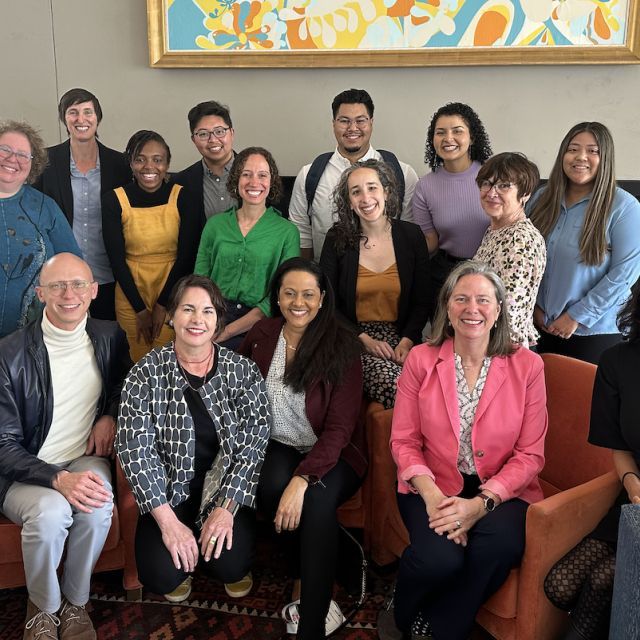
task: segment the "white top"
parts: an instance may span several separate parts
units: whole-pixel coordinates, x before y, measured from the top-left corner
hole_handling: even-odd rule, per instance
[[[273,419],[271,430],[271,439],[296,449],[301,452],[308,452],[316,442],[317,438],[310,424],[306,414],[305,400],[306,396],[305,391],[297,392],[283,382],[286,363],[286,343],[281,331],[265,382]]]
[[[460,429],[459,447],[457,464],[460,472],[467,475],[477,474],[474,459],[472,439],[472,429],[475,418],[476,409],[484,388],[491,361],[491,357],[485,357],[474,388],[469,390],[465,376],[461,357],[455,353],[455,367]]]
[[[336,149],[320,178],[310,211],[308,209],[305,188],[305,183],[311,164],[304,165],[296,178],[289,207],[289,218],[298,228],[300,235],[300,248],[313,248],[314,260],[319,261],[326,233],[337,219],[333,212],[333,192],[338,184],[342,173],[353,164],[343,156]],[[414,169],[406,163],[399,162],[404,176],[405,188],[402,210],[401,219],[409,221],[413,220],[411,202],[418,178]],[[382,160],[382,156],[372,146],[359,161],[371,159]]]
[[[85,329],[86,325],[86,318],[72,331],[63,330],[56,327],[48,320],[45,309],[42,318],[42,329],[45,346],[48,352],[53,394],[53,413],[51,426],[37,457],[50,464],[58,464],[72,461],[84,454],[89,436],[96,418],[96,412],[102,389],[102,381],[91,340]]]

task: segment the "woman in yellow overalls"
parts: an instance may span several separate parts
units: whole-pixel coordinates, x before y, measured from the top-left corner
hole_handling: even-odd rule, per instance
[[[132,359],[135,363],[152,348],[164,344],[173,338],[173,331],[165,324],[166,314],[165,307],[173,285],[179,278],[192,272],[201,229],[199,218],[188,193],[183,187],[170,183],[167,178],[171,154],[167,143],[157,132],[142,130],[134,134],[129,141],[125,152],[133,173],[133,182],[108,193],[103,197],[102,208],[104,241],[116,281],[116,315],[118,322],[127,334]]]

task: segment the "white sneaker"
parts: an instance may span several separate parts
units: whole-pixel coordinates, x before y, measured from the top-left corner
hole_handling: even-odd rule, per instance
[[[298,608],[300,601],[299,599],[290,603],[283,608],[281,614],[286,623],[287,633],[294,635],[297,634],[299,621],[300,618]],[[328,612],[325,621],[325,635],[327,636],[334,632],[343,623],[345,619],[337,603],[333,600],[331,600]]]

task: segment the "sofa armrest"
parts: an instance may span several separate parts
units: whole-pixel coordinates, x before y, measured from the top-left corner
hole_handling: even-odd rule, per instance
[[[118,460],[116,458],[116,471],[117,505],[120,520],[121,534],[125,549],[125,562],[123,580],[123,585],[129,597],[132,592],[140,590],[142,586],[138,577],[135,553],[135,535],[139,510],[130,487]]]
[[[367,429],[370,440],[370,471],[372,475],[371,482],[371,554],[374,561],[380,564],[386,564],[394,560],[395,556],[390,554],[385,543],[387,523],[391,509],[397,509],[397,504],[395,492],[397,473],[396,466],[393,460],[389,446],[389,441],[391,430],[393,410],[374,410],[367,412]]]
[[[521,566],[518,590],[518,638],[546,638],[554,626],[549,617],[557,612],[545,596],[543,586],[545,578],[552,566],[596,526],[614,502],[620,490],[620,485],[616,472],[612,471],[590,481],[554,495],[530,506],[527,513],[526,526],[526,547]]]

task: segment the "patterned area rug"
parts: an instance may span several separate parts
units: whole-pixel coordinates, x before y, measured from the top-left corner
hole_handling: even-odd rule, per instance
[[[292,581],[286,576],[283,559],[266,545],[259,545],[258,558],[254,566],[254,586],[250,594],[244,598],[230,599],[221,584],[196,571],[192,586],[192,593],[188,600],[179,604],[169,603],[159,596],[144,592],[142,602],[127,602],[122,586],[122,576],[120,571],[94,574],[89,609],[99,640],[273,640],[290,639],[280,615],[282,607],[291,600]],[[367,596],[361,608],[348,626],[333,637],[337,640],[377,640],[376,621],[379,611],[392,589],[395,576],[387,572],[383,576],[370,569],[368,573]],[[27,600],[26,589],[0,590],[0,640],[22,640]],[[341,586],[336,593],[335,598],[346,615],[352,609],[356,600]],[[490,636],[477,627],[472,635],[472,640],[492,640]]]
[[[286,575],[282,558],[259,549],[254,571],[254,586],[250,594],[244,598],[230,599],[225,592],[223,585],[198,572],[194,577],[191,597],[181,604],[168,603],[161,597],[145,592],[141,602],[127,602],[121,583],[121,572],[117,571],[94,575],[89,609],[99,640],[279,640],[284,637],[289,638],[280,615],[281,610],[291,599],[292,582]],[[377,614],[393,584],[393,577],[381,577],[369,571],[367,597],[361,609],[346,628],[334,636],[337,640],[372,640],[378,637],[375,628]],[[0,591],[0,639],[5,640],[18,640],[22,638],[27,596],[25,588]],[[353,608],[355,600],[341,587],[335,596],[345,614]]]

